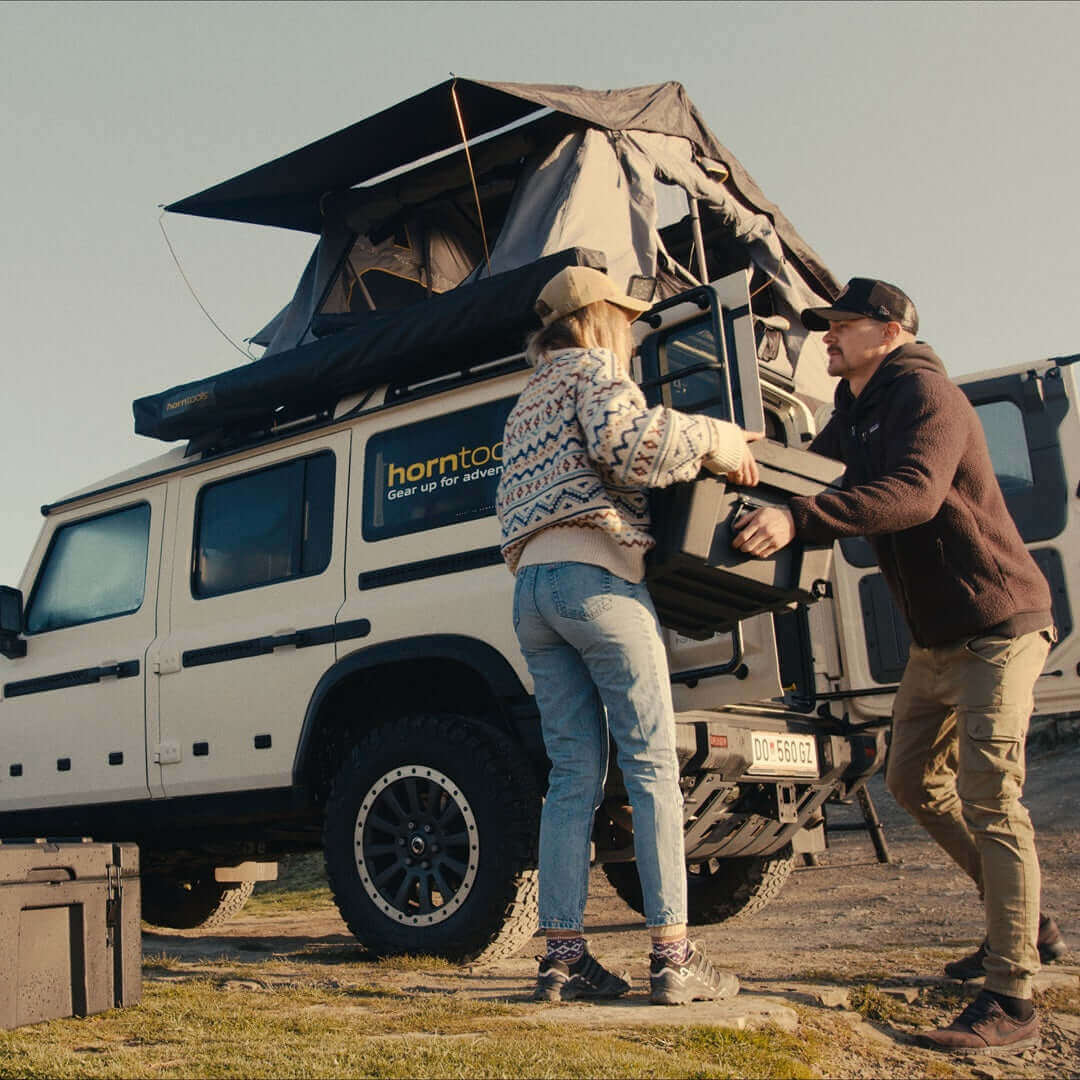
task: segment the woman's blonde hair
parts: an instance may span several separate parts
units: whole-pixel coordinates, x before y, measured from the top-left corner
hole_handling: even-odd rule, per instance
[[[534,368],[546,353],[573,348],[599,348],[612,351],[628,368],[634,347],[634,343],[629,321],[624,310],[607,301],[598,301],[569,313],[530,335],[526,341],[526,357]]]

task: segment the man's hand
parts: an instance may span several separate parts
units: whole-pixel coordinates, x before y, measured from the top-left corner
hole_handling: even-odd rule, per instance
[[[774,554],[793,540],[795,536],[794,520],[792,514],[786,509],[768,507],[756,510],[737,520],[734,526],[737,531],[732,543],[735,548],[753,556],[765,558]]]

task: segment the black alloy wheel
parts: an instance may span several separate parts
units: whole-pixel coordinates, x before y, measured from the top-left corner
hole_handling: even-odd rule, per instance
[[[517,745],[481,722],[450,715],[415,715],[391,721],[369,732],[359,741],[335,777],[325,811],[324,850],[328,879],[341,915],[360,942],[379,955],[422,953],[459,960],[513,955],[535,931],[537,920],[536,860],[540,799],[532,768]]]
[[[476,879],[479,856],[479,839],[474,811],[457,783],[438,770],[416,763],[393,768],[378,778],[365,795],[358,810],[355,830],[356,864],[359,880],[371,900],[387,917],[412,926],[429,926],[449,919],[467,899]]]

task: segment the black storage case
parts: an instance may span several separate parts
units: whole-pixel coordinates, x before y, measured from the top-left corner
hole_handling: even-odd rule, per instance
[[[138,1004],[142,993],[139,865],[137,845],[71,840],[0,841],[0,1020],[0,1028],[9,1029],[56,1018],[91,1015],[115,1007]]]
[[[732,523],[748,511],[767,506],[786,507],[790,496],[818,494],[837,482],[843,471],[842,463],[808,452],[765,440],[751,446],[759,466],[760,482],[753,488],[729,485],[721,478],[712,476],[654,491],[651,496],[652,528],[657,543],[648,560],[646,580],[662,625],[697,640],[733,628],[740,620],[762,612],[784,609],[794,603],[810,603],[823,593],[830,574],[832,547],[807,546],[796,540],[769,558],[749,557],[731,547]]]

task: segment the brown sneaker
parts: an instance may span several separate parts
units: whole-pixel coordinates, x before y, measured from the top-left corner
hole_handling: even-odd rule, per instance
[[[1037,942],[1040,961],[1043,965],[1053,963],[1067,951],[1067,946],[1054,919],[1050,916],[1040,915]],[[984,963],[987,951],[987,943],[985,939],[976,951],[958,960],[947,963],[944,968],[944,972],[947,977],[965,981],[982,977],[985,973]]]
[[[1038,1015],[1034,1013],[1026,1020],[1016,1020],[1009,1016],[991,994],[983,990],[948,1027],[918,1035],[918,1043],[927,1048],[956,1053],[984,1053],[1001,1048],[1016,1050],[1040,1045]]]

